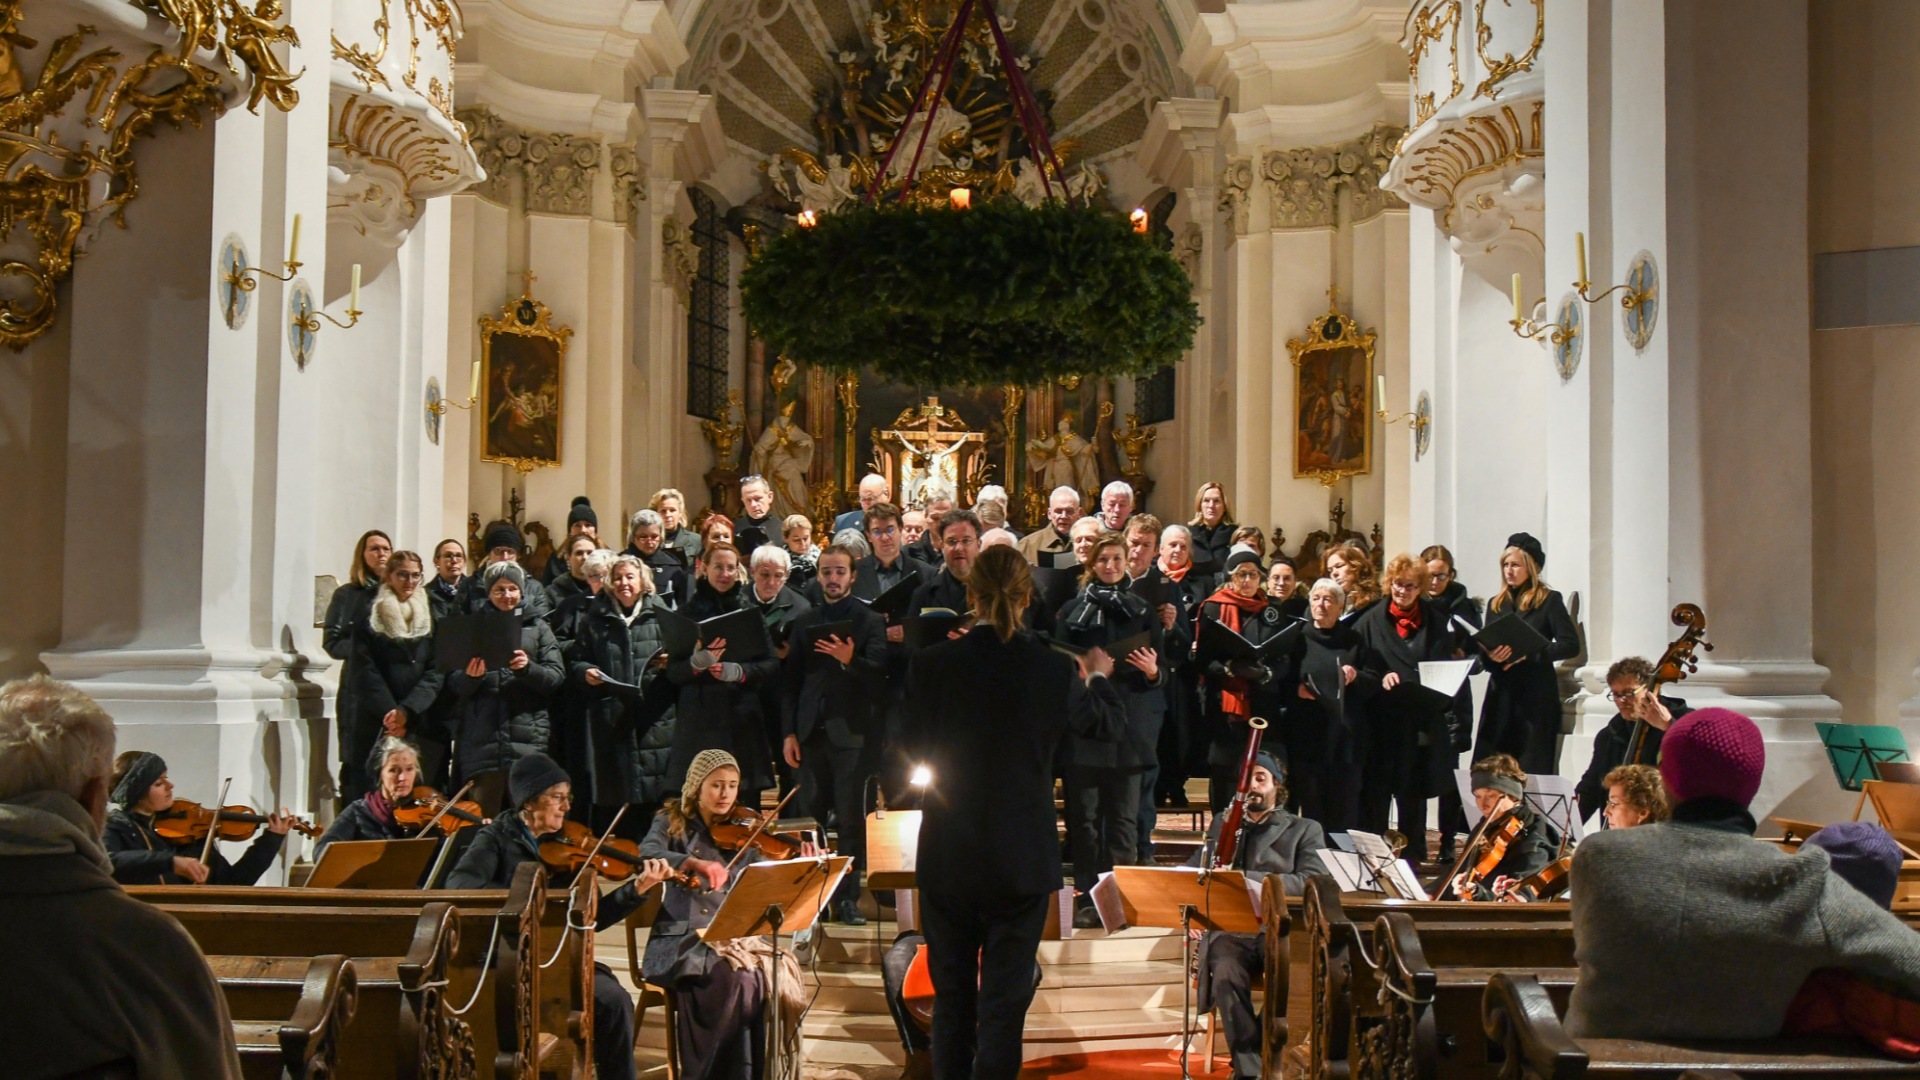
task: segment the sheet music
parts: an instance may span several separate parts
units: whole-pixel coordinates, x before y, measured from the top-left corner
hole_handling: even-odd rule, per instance
[[[1359,855],[1328,848],[1316,853],[1329,873],[1335,880],[1343,892],[1377,892],[1372,883],[1372,876],[1363,865]]]
[[[1448,661],[1427,661],[1418,663],[1418,672],[1421,685],[1428,689],[1448,697],[1455,696],[1471,672],[1474,662],[1470,660],[1452,660]]]
[[[1352,841],[1370,891],[1390,891],[1405,899],[1430,899],[1420,884],[1411,866],[1406,860],[1397,858],[1390,845],[1378,834],[1349,829],[1348,834]],[[1393,886],[1392,890],[1374,888],[1379,877],[1385,877]]]
[[[1120,891],[1111,871],[1100,873],[1097,883],[1088,893],[1106,933],[1113,933],[1127,927]]]

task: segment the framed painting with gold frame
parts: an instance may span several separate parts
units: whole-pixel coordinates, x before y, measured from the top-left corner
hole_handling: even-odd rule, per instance
[[[1361,332],[1355,323],[1330,303],[1328,312],[1311,322],[1304,339],[1289,339],[1287,346],[1295,373],[1294,477],[1315,479],[1329,487],[1342,478],[1370,473],[1373,447],[1373,372],[1376,334],[1371,331]]]
[[[504,305],[499,315],[480,318],[482,361],[481,461],[505,463],[524,474],[541,467],[557,467],[561,462],[562,392],[565,356],[572,329],[551,324],[548,306],[530,296],[530,290]]]

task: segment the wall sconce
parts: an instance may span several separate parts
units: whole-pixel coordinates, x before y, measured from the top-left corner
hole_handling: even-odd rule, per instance
[[[1380,419],[1386,424],[1407,423],[1414,435],[1416,460],[1422,458],[1430,443],[1432,419],[1431,398],[1425,390],[1418,395],[1415,410],[1391,417],[1386,406],[1386,387],[1384,375],[1376,375],[1376,411]]]
[[[231,288],[245,292],[251,292],[257,287],[258,281],[249,275],[259,275],[283,282],[291,282],[303,264],[298,260],[298,254],[302,223],[302,215],[295,213],[293,219],[286,259],[281,265],[287,271],[284,276],[275,274],[263,268],[245,265],[243,250],[238,265],[231,265],[222,276]]]
[[[481,362],[477,359],[472,362],[470,373],[470,391],[465,403],[440,398],[437,380],[430,379],[428,397],[426,405],[427,412],[433,417],[443,417],[450,408],[471,409],[476,406],[481,376]]]
[[[1636,350],[1644,349],[1650,341],[1658,312],[1658,278],[1657,265],[1651,253],[1643,250],[1630,262],[1626,281],[1597,294],[1592,294],[1589,278],[1584,233],[1575,232],[1578,279],[1573,285],[1581,299],[1591,304],[1597,303],[1616,292],[1623,292],[1621,299],[1623,330]]]
[[[361,264],[355,263],[351,269],[351,282],[349,302],[345,314],[349,317],[345,323],[311,305],[289,305],[289,316],[291,324],[309,334],[316,334],[322,329],[318,320],[323,318],[343,329],[354,327],[363,313],[359,306],[359,299],[362,269]]]
[[[1513,317],[1509,322],[1515,333],[1523,339],[1533,340],[1545,336],[1550,344],[1556,347],[1564,346],[1578,334],[1577,325],[1570,323],[1564,325],[1558,322],[1538,323],[1526,315],[1523,305],[1521,275],[1517,273],[1512,276]],[[1545,303],[1543,299],[1536,303]]]

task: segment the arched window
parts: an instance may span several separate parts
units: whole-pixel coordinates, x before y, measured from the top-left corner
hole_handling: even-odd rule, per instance
[[[1142,425],[1169,422],[1175,419],[1176,388],[1175,384],[1176,368],[1168,364],[1151,376],[1135,380],[1135,410]],[[1173,233],[1168,223],[1176,204],[1176,195],[1168,192],[1149,212],[1150,235],[1163,250],[1172,250],[1174,238]]]
[[[729,378],[729,251],[723,214],[710,197],[698,189],[688,189],[694,212],[692,237],[699,250],[697,269],[691,284],[687,325],[688,351],[688,414],[724,422]]]

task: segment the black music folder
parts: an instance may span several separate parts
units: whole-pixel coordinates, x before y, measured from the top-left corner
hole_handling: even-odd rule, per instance
[[[761,613],[752,607],[748,607],[696,622],[672,611],[661,611],[657,617],[661,623],[668,656],[675,661],[685,660],[696,650],[715,640],[724,640],[726,645],[722,660],[729,662],[748,662],[765,658],[774,652],[771,637]]]
[[[477,612],[450,615],[438,621],[434,631],[434,654],[436,667],[444,673],[465,669],[473,658],[482,659],[490,670],[505,669],[511,664],[514,652],[520,649],[521,621],[518,615],[488,606]]]
[[[1472,636],[1472,641],[1485,653],[1489,654],[1503,645],[1511,648],[1513,653],[1508,662],[1538,655],[1547,648],[1549,640],[1516,614],[1510,613],[1492,621]]]
[[[904,620],[904,634],[905,644],[916,649],[946,641],[950,632],[964,629],[970,616],[941,609],[924,609],[920,615],[910,616]]]
[[[1147,632],[1140,632],[1099,646],[1112,658],[1117,669],[1125,663],[1127,656],[1137,649],[1151,647],[1151,635]],[[1077,658],[1086,654],[1093,646],[1078,645],[1057,637],[1042,635],[1044,641],[1055,650]]]
[[[1306,622],[1292,619],[1281,631],[1257,646],[1209,615],[1199,620],[1195,656],[1204,663],[1212,661],[1233,662],[1237,661],[1270,664],[1297,648],[1303,641]]]
[[[869,600],[862,600],[869,608],[885,617],[889,624],[897,623],[900,617],[904,615],[914,593],[923,582],[917,574],[907,574],[900,582]]]
[[[1031,572],[1033,577],[1036,597],[1046,612],[1057,613],[1077,594],[1079,582],[1079,569],[1077,565],[1072,570],[1043,567],[1034,567]]]
[[[1145,600],[1156,610],[1163,605],[1175,602],[1172,593],[1172,584],[1168,579],[1155,574],[1149,573],[1133,579],[1129,586],[1129,591]]]

